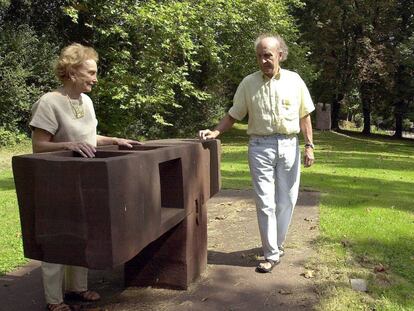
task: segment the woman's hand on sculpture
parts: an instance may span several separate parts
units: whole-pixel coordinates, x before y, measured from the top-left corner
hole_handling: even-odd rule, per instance
[[[95,157],[95,154],[96,150],[94,146],[85,142],[67,142],[65,145],[64,149],[69,150],[71,150],[78,153],[83,157],[87,157],[91,158]]]
[[[134,140],[127,139],[121,138],[114,138],[114,145],[125,146],[132,149],[133,145],[142,145],[142,143],[138,141]]]

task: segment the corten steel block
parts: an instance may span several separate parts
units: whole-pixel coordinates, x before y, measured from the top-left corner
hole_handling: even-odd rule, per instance
[[[218,140],[201,143],[200,141],[152,141],[129,150],[117,150],[117,146],[99,148],[94,159],[81,158],[71,151],[62,151],[13,157],[13,169],[19,205],[25,256],[29,258],[58,263],[83,266],[96,269],[110,268],[126,262],[134,257],[145,247],[181,222],[194,211],[194,203],[196,199],[202,204],[220,189],[219,160],[220,145]]]
[[[201,161],[193,162],[189,165],[197,182],[193,184],[191,189],[190,212],[184,221],[155,241],[148,246],[125,265],[125,282],[127,286],[148,286],[179,289],[186,289],[188,285],[198,277],[205,270],[207,263],[207,221],[206,198],[211,196],[205,194],[209,192],[213,195],[220,189],[219,166],[219,145],[213,141],[203,142],[204,154]],[[209,186],[207,183],[202,184],[203,176],[210,174],[211,179],[210,186],[200,192],[203,187]],[[209,162],[208,158],[212,164],[209,169],[204,163]],[[194,159],[194,155],[189,156]]]
[[[207,212],[206,205],[198,207],[198,211],[187,216],[185,220],[156,240],[150,244],[135,257],[125,264],[125,273],[124,278],[126,286],[147,286],[178,289],[187,289],[188,285],[200,276],[207,266]]]

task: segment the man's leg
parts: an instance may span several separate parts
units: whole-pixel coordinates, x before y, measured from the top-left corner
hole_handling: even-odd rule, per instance
[[[277,243],[275,204],[275,159],[277,151],[277,137],[259,137],[257,138],[252,138],[249,143],[249,164],[255,196],[257,214],[260,233],[264,255],[265,259],[270,259],[276,261],[279,259],[279,255]]]
[[[300,154],[297,137],[291,138],[280,139],[278,146],[279,156],[276,167],[276,208],[277,230],[277,243],[278,247],[281,247],[285,240],[291,220],[294,208],[297,201],[300,179]]]

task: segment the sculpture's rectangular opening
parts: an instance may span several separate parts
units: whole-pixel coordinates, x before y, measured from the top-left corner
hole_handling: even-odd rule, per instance
[[[175,159],[159,163],[159,171],[161,191],[161,207],[166,208],[177,208],[184,209],[183,188],[183,179],[181,158]]]
[[[99,150],[95,152],[95,157],[93,158],[109,158],[123,156],[128,155],[131,153],[127,152],[105,151],[101,151]],[[82,154],[81,156],[78,152],[70,151],[66,151],[64,152],[54,153],[50,153],[50,155],[60,157],[80,158],[82,158]],[[84,158],[87,159],[92,159],[90,158]]]
[[[166,147],[167,146],[155,146],[137,145],[133,145],[132,149],[125,146],[119,146],[119,150],[123,150],[140,151],[144,151],[153,150]]]

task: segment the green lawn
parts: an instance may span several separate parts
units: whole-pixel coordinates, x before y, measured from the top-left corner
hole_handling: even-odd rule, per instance
[[[314,258],[308,267],[316,271],[316,280],[321,297],[320,310],[414,310],[414,152],[414,142],[407,140],[393,140],[387,137],[366,138],[356,133],[346,134],[315,131],[314,138],[316,146],[316,163],[312,168],[303,169],[301,187],[321,191],[320,218],[321,235],[316,244],[318,251],[318,258]],[[244,134],[245,126],[239,125],[235,129],[222,137],[223,150],[222,167],[223,188],[250,188],[246,152],[247,139]],[[352,291],[349,285],[349,278],[363,278],[368,280],[369,292],[363,294]]]
[[[14,182],[11,170],[11,158],[13,154],[31,153],[31,146],[29,142],[27,142],[12,148],[0,148],[0,217],[1,221],[0,230],[0,275],[28,261],[23,257],[21,233],[16,194],[14,188]]]
[[[322,192],[320,208],[320,237],[315,245],[318,255],[309,264],[308,268],[315,270],[318,289],[321,299],[318,310],[414,310],[414,142],[407,140],[395,140],[385,137],[366,138],[355,133],[343,134],[316,131],[314,135],[316,147],[316,163],[312,168],[303,169],[301,187]],[[9,163],[11,154],[30,152],[30,146],[24,145],[18,149],[0,150],[0,215],[3,223],[0,229],[0,274],[24,262],[21,249],[20,228],[13,181]],[[250,183],[247,162],[247,138],[245,134],[245,125],[237,125],[234,129],[222,136],[222,179],[224,188],[250,188]],[[349,278],[363,278],[368,280],[369,289],[368,293],[358,293],[351,290],[349,284]]]

